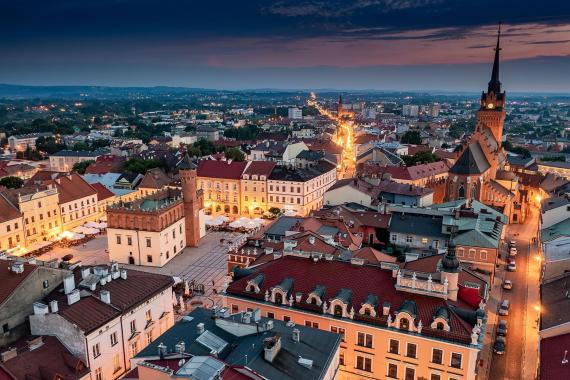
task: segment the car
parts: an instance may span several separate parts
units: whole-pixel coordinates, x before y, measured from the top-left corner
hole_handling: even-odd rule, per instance
[[[507,269],[508,271],[515,272],[516,270],[516,263],[513,261],[508,264]]]
[[[511,247],[509,251],[509,255],[516,256],[518,252],[516,247]]]
[[[513,288],[513,284],[512,281],[508,280],[504,280],[503,285],[503,289],[507,290],[511,290]]]
[[[494,353],[499,354],[497,355],[502,355],[505,353],[506,345],[506,340],[504,337],[500,336],[496,338],[493,348]]]
[[[499,315],[503,316],[507,316],[509,315],[510,303],[508,299],[504,299],[506,300],[503,300],[499,308]]]
[[[509,247],[516,247],[516,242],[513,240],[509,242]]]
[[[496,332],[498,336],[506,336],[507,334],[507,321],[505,320],[500,320],[498,325],[497,326],[497,330]]]

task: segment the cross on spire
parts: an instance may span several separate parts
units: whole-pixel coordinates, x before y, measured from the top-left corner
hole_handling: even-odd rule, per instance
[[[499,22],[497,38],[497,44],[496,42],[494,61],[492,71],[491,79],[488,85],[488,93],[492,92],[496,94],[501,93],[501,83],[499,80],[499,75],[500,53],[500,44],[501,26],[501,22]]]

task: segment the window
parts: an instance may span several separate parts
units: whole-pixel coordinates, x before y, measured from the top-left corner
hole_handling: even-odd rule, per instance
[[[454,368],[460,369],[461,368],[462,360],[462,355],[459,353],[452,353],[451,355],[451,359],[450,366]]]
[[[147,255],[147,261],[148,263],[152,263],[153,262],[153,258],[152,255]]]
[[[116,244],[120,245],[121,243],[121,237],[120,235],[116,235]]]
[[[6,323],[2,325],[2,331],[4,334],[9,332],[9,325],[10,324]]]
[[[345,361],[344,352],[339,352],[339,364],[341,365],[345,365]]]
[[[148,310],[147,310],[145,314],[145,318],[147,322],[152,320],[152,314],[150,309]]]
[[[405,380],[415,380],[415,370],[414,368],[406,367],[405,372]]]
[[[115,373],[121,370],[120,361],[120,356],[119,354],[115,354],[113,358],[113,373]]]
[[[338,327],[334,326],[331,326],[331,332],[340,334],[341,336],[341,341],[344,342],[345,342],[345,329],[343,328]]]
[[[409,330],[409,320],[406,318],[401,318],[399,328],[405,330]]]
[[[117,337],[117,333],[115,332],[113,332],[110,337],[111,342],[111,346],[115,346],[116,345],[118,341]]]
[[[432,372],[430,379],[431,380],[441,380],[441,375],[433,373]]]
[[[368,357],[358,356],[357,357],[356,364],[356,368],[363,371],[372,372],[371,363],[372,365],[372,359]]]
[[[443,355],[443,351],[439,349],[435,349],[435,347],[432,352],[432,363],[438,364],[442,364]]]
[[[102,370],[100,367],[95,370],[95,380],[102,380]]]
[[[342,316],[343,314],[343,308],[342,306],[337,304],[334,308],[334,315],[337,316]]]
[[[387,377],[397,379],[398,373],[398,369],[397,365],[390,363],[388,365],[388,370]]]
[[[132,238],[131,236],[127,236],[127,244],[130,246],[132,246]]]
[[[421,239],[421,243],[423,244],[427,244],[428,242],[428,238],[424,237],[422,238]]]
[[[317,322],[307,321],[305,321],[305,326],[310,327],[312,327],[318,329],[319,326]]]
[[[413,237],[411,235],[407,235],[406,238],[406,242],[408,243],[412,243],[413,241]]]
[[[146,238],[146,247],[149,247],[150,249],[151,245],[151,238]]]
[[[283,316],[283,321],[286,323],[291,321],[291,317],[289,316]]]
[[[98,343],[94,345],[93,346],[93,358],[96,358],[100,356],[101,355],[100,348],[100,344]]]
[[[406,356],[410,358],[416,358],[417,351],[417,347],[416,344],[410,343],[407,344],[407,349]]]
[[[131,344],[131,349],[132,355],[134,358],[138,352],[138,342],[136,340],[132,343]]]
[[[389,350],[390,353],[395,354],[399,354],[399,342],[398,340],[390,339]]]
[[[153,338],[153,333],[151,329],[146,335],[146,342],[148,346],[151,342],[152,344]]]
[[[7,225],[7,232],[10,232],[11,230],[11,226],[9,225]]]
[[[357,337],[357,345],[360,346],[365,347],[372,348],[373,344],[373,338],[371,334],[361,333],[363,332],[358,332]]]
[[[274,319],[275,317],[275,316],[273,312],[267,312],[267,318]]]
[[[130,323],[130,327],[131,333],[135,333],[136,331],[136,321],[134,320],[133,319]]]
[[[231,313],[234,314],[238,313],[239,312],[239,308],[238,305],[232,304],[231,307]]]

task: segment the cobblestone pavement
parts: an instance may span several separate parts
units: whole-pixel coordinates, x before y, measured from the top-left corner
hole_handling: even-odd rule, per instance
[[[211,307],[213,303],[221,304],[221,299],[213,289],[219,291],[223,284],[227,271],[226,253],[228,252],[230,245],[245,239],[245,234],[230,232],[210,232],[201,240],[199,248],[185,248],[183,252],[174,258],[162,268],[129,265],[123,264],[121,266],[132,269],[175,276],[196,284],[204,284],[205,294],[200,298],[206,306]],[[109,263],[109,255],[107,251],[107,235],[101,235],[83,245],[66,248],[57,248],[37,258],[46,261],[60,258],[71,253],[74,257],[72,262],[81,261],[81,265],[96,265]]]

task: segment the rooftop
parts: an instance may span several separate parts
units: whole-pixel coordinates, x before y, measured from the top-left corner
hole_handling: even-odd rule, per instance
[[[568,295],[570,280],[570,274],[566,274],[541,285],[541,298],[542,302],[541,325],[540,329],[542,330],[546,329],[570,322],[570,299]]]
[[[570,350],[570,334],[564,334],[548,338],[540,339],[540,380],[556,380],[568,378],[570,375],[570,363],[564,363],[562,359],[570,360],[570,357],[568,353]]]
[[[323,174],[331,171],[336,170],[336,166],[328,162],[320,161],[319,163],[313,166],[306,168],[297,168],[291,169],[279,166],[276,166],[269,177],[269,180],[282,181],[305,182],[315,178]]]
[[[215,360],[211,355],[215,356],[219,362],[223,361],[231,365],[245,366],[267,379],[322,379],[340,345],[340,335],[325,331],[301,326],[288,325],[282,321],[256,317],[254,313],[229,315],[227,311],[214,317],[212,310],[197,308],[156,339],[138,354],[135,359],[158,358],[158,348],[160,344],[166,346],[167,352],[163,360],[176,356],[175,346],[184,341],[185,352],[190,359],[182,367],[174,369],[179,377],[188,376],[192,372],[205,360]],[[265,358],[265,348],[269,347],[279,339],[280,349],[276,349],[276,355],[271,362]],[[300,331],[300,339],[297,343],[291,338],[294,328]],[[310,367],[303,365],[299,358],[311,360],[312,364]],[[221,370],[222,366],[212,362],[210,367],[215,367]],[[203,331],[199,329],[199,325],[203,326]]]
[[[197,176],[200,177],[217,178],[235,180],[239,180],[247,166],[248,162],[241,162],[229,160],[201,160],[198,165],[197,172]]]

